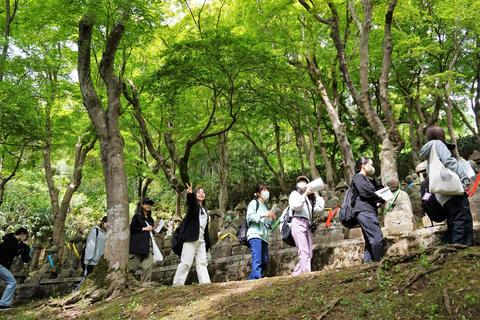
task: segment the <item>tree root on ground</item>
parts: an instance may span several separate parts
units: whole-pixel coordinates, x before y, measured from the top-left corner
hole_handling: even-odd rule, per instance
[[[444,287],[442,292],[443,296],[443,299],[444,305],[449,315],[450,320],[451,319],[454,319],[453,312],[451,306],[451,300],[446,287]]]
[[[329,313],[334,309],[336,305],[340,302],[341,298],[336,298],[328,307],[317,319],[318,320],[324,319],[328,314]]]
[[[404,292],[404,291],[416,282],[422,277],[428,274],[439,270],[443,268],[440,266],[433,266],[433,267],[429,269],[425,269],[418,272],[401,288],[399,290],[400,293]]]

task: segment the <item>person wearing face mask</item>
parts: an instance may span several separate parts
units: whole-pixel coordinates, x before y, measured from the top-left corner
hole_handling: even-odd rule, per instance
[[[355,199],[355,203],[353,211],[362,230],[365,242],[365,248],[363,260],[366,263],[374,261],[380,261],[383,256],[383,236],[377,214],[378,207],[386,202],[374,192],[381,188],[373,178],[375,171],[372,160],[366,157],[362,157],[356,161],[356,173],[352,180],[352,185],[353,199]]]
[[[304,176],[299,176],[297,180],[296,190],[292,191],[289,197],[289,206],[292,213],[291,231],[297,250],[299,260],[292,274],[295,276],[307,272],[311,272],[311,261],[313,256],[312,233],[310,227],[313,220],[313,213],[323,212],[325,200],[317,193],[313,192],[311,188],[307,186],[309,179]]]
[[[195,259],[197,276],[199,284],[211,283],[207,267],[208,265],[207,252],[210,248],[208,229],[209,218],[207,209],[205,207],[205,192],[202,187],[198,187],[193,191],[192,186],[187,184],[187,212],[185,218],[182,223],[182,235],[183,245],[181,253],[181,260],[176,271],[173,282],[173,286],[183,286],[185,282],[194,260]]]
[[[247,238],[251,252],[251,272],[247,279],[250,280],[259,279],[263,277],[268,261],[268,244],[273,222],[275,220],[276,216],[274,212],[268,209],[266,203],[269,199],[270,195],[268,187],[265,185],[259,185],[254,195],[255,199],[250,202],[247,208],[246,218],[248,227]]]

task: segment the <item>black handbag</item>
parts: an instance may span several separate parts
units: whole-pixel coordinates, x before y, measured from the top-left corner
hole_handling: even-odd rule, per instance
[[[280,231],[282,240],[287,244],[291,246],[296,246],[294,239],[292,235],[290,224],[292,219],[293,214],[291,214],[291,211],[289,207],[288,207],[284,210],[288,210],[284,216],[284,220],[282,223]]]
[[[172,235],[172,249],[174,253],[180,257],[181,257],[183,246],[184,241],[183,236],[184,227],[185,221],[183,220],[180,224],[175,230]]]

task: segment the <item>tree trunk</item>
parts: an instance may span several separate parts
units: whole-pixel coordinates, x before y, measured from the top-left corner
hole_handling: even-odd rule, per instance
[[[51,162],[52,129],[51,122],[51,104],[47,103],[45,110],[45,143],[43,152],[44,160],[44,164],[45,176],[47,184],[50,200],[52,214],[54,221],[58,219],[60,207],[59,202],[59,191],[55,184],[54,179],[54,175]],[[63,247],[63,241],[59,242],[61,237],[55,229],[58,225],[56,227],[54,223],[54,228],[52,236],[53,244],[61,251]]]
[[[75,148],[75,154],[73,172],[73,176],[68,185],[62,198],[57,215],[54,216],[53,231],[52,238],[54,243],[59,249],[64,247],[65,240],[65,235],[64,231],[66,218],[70,208],[70,203],[74,194],[78,189],[80,187],[83,175],[83,168],[87,155],[93,148],[97,138],[89,132],[87,132],[78,138],[78,141]]]
[[[274,175],[278,182],[281,190],[283,194],[289,194],[290,188],[286,182],[284,176],[284,172],[280,172],[275,169],[270,161],[269,161],[267,153],[261,149],[254,139],[246,132],[240,131],[241,134],[246,137],[246,138],[252,145],[259,155],[263,160],[265,164],[272,174]],[[279,135],[276,134],[276,146],[278,150],[280,144],[279,139]],[[277,156],[281,154],[277,149]],[[280,159],[280,163],[284,163]]]
[[[457,145],[457,141],[455,132],[453,124],[453,118],[452,111],[453,107],[452,102],[448,94],[448,85],[447,88],[446,100],[447,104],[446,108],[447,122],[447,126],[450,138],[450,142],[456,145]],[[451,152],[453,153],[455,157],[460,158],[460,155],[457,147]]]
[[[326,172],[325,173],[327,186],[329,190],[334,190],[335,186],[334,174],[334,170],[332,164],[328,155],[327,150],[323,136],[322,130],[320,125],[321,113],[320,107],[317,107],[317,137],[320,148],[321,153],[323,162],[324,162]]]
[[[219,157],[220,159],[218,175],[219,173],[219,210],[221,215],[219,224],[223,226],[223,219],[226,213],[228,205],[228,153],[227,138],[226,133],[222,133],[224,134],[219,135]]]
[[[12,10],[10,0],[5,0],[5,23],[3,33],[3,42],[2,49],[0,57],[0,82],[2,82],[5,74],[5,66],[7,58],[10,40],[11,29],[11,25],[14,19],[18,8],[19,0],[14,0],[13,11]]]
[[[122,84],[120,80],[114,73],[114,60],[119,44],[124,32],[123,22],[116,22],[107,37],[106,44],[99,67],[99,71],[107,90],[107,101],[108,107],[104,108],[91,79],[91,46],[94,21],[89,15],[84,15],[80,21],[79,26],[78,57],[78,71],[80,87],[84,104],[99,136],[101,151],[101,157],[107,196],[107,210],[109,225],[105,247],[105,257],[108,263],[110,288],[115,292],[124,288],[127,283],[127,277],[129,238],[129,211],[128,192],[123,150],[124,145],[119,126],[119,118],[121,111],[120,97],[122,90]],[[121,21],[126,21],[127,9],[125,15]]]
[[[25,145],[21,151],[20,155],[18,156],[13,169],[7,177],[0,176],[0,208],[3,203],[4,199],[4,194],[6,185],[16,174],[19,168],[23,155],[25,149]]]
[[[410,142],[414,164],[415,166],[419,164],[421,161],[419,154],[420,150],[420,145],[418,137],[418,132],[416,129],[419,127],[414,117],[413,106],[414,102],[412,97],[406,97],[405,100],[406,100],[406,104],[408,108],[409,124],[409,134]]]

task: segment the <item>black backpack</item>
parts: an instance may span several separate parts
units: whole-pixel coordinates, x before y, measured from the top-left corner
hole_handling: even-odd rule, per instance
[[[249,247],[248,239],[247,234],[250,225],[247,221],[247,217],[245,217],[245,221],[241,226],[239,230],[236,235],[239,242],[239,243],[248,247]],[[256,211],[258,211],[259,207],[259,201],[256,199],[255,198],[256,204]]]
[[[85,262],[84,263],[86,249],[87,243],[84,244],[86,245],[84,245],[80,259],[80,261],[82,269],[83,270],[85,271],[86,267]],[[98,237],[99,231],[97,227],[95,227],[96,234],[95,241],[95,246]],[[88,241],[88,236],[87,239]]]
[[[447,219],[447,212],[437,200],[434,194],[431,194],[428,199],[424,200],[425,196],[429,189],[429,182],[428,177],[421,183],[421,188],[422,206],[423,210],[433,223],[434,222],[441,223]]]
[[[339,219],[343,226],[347,228],[354,228],[359,225],[354,212],[355,201],[353,189],[354,188],[353,181],[352,183],[346,192],[339,214]]]

